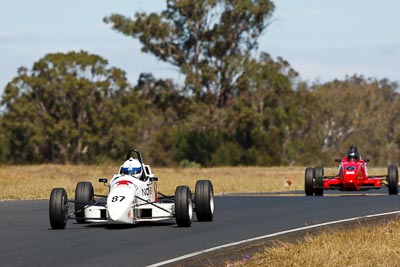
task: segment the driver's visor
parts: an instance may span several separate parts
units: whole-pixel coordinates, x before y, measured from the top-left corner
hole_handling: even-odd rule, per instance
[[[125,167],[125,168],[123,167],[121,171],[122,174],[133,175],[140,173],[141,169],[140,167]]]

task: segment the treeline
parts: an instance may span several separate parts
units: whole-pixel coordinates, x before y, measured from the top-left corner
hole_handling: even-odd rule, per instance
[[[101,163],[107,161],[121,161],[129,148],[141,149],[147,162],[161,166],[169,166],[199,164],[203,166],[238,165],[286,165],[333,164],[333,157],[340,157],[351,144],[356,143],[365,157],[370,157],[373,164],[382,165],[398,162],[400,134],[400,99],[397,84],[384,80],[367,79],[361,76],[348,77],[345,81],[336,80],[328,83],[307,85],[289,78],[286,62],[269,62],[264,65],[267,70],[259,69],[261,86],[242,91],[220,108],[195,95],[188,95],[170,80],[155,79],[152,74],[142,74],[135,86],[130,85],[123,70],[107,66],[107,61],[98,56],[81,51],[64,54],[49,54],[34,64],[31,70],[21,68],[17,77],[6,86],[2,99],[3,111],[1,118],[1,163]],[[280,76],[275,82],[267,76]]]
[[[134,19],[115,14],[105,18],[106,23],[112,24],[113,29],[140,40],[143,50],[179,68],[186,78],[182,86],[168,79],[158,79],[150,73],[142,73],[135,85],[128,82],[124,71],[108,65],[107,60],[84,51],[48,54],[36,62],[31,69],[22,67],[15,78],[6,86],[1,100],[2,110],[0,121],[0,163],[23,164],[54,162],[59,163],[87,163],[122,162],[127,149],[136,148],[142,151],[146,162],[159,166],[196,165],[206,166],[247,165],[333,165],[334,157],[341,157],[351,144],[356,144],[364,157],[370,158],[373,165],[397,164],[399,159],[400,129],[398,85],[387,80],[376,80],[357,75],[325,83],[309,84],[301,81],[288,62],[281,58],[273,59],[266,52],[255,58],[252,53],[257,47],[257,38],[265,29],[274,9],[272,1],[199,0],[195,1],[167,1],[167,9],[159,14],[137,13]]]

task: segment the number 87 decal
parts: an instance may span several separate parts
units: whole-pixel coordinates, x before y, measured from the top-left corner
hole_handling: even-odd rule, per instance
[[[125,196],[115,196],[112,198],[112,202],[119,202],[117,201],[122,202],[125,198]]]

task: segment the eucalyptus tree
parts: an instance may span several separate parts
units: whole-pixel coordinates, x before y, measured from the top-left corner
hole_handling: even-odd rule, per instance
[[[139,40],[143,46],[141,51],[151,53],[159,59],[175,66],[185,75],[185,90],[202,101],[220,107],[224,107],[234,97],[239,93],[237,83],[240,77],[244,74],[252,54],[258,47],[258,39],[269,23],[275,7],[273,3],[269,0],[166,0],[166,9],[160,13],[152,13],[148,14],[137,12],[133,18],[118,14],[113,14],[104,18],[105,22],[111,25],[114,30]]]
[[[4,111],[2,121],[2,127],[6,134],[10,153],[8,161],[19,163],[26,162],[47,162],[76,163],[83,159],[92,159],[99,151],[99,145],[108,135],[119,109],[118,98],[129,88],[124,71],[113,67],[108,67],[108,61],[98,56],[82,51],[78,52],[48,54],[34,64],[32,70],[22,67],[18,70],[18,74],[6,87],[1,101]]]
[[[358,75],[348,76],[345,80],[335,80],[322,84],[316,84],[311,87],[312,93],[318,101],[314,105],[316,114],[318,114],[318,120],[310,123],[313,124],[314,131],[313,135],[320,141],[320,145],[319,149],[324,158],[338,157],[353,144],[357,145],[361,151],[363,156],[371,158],[371,164],[382,165],[397,164],[400,150],[399,149],[398,136],[400,136],[400,97],[398,91],[398,84],[389,81],[385,79],[379,80]]]

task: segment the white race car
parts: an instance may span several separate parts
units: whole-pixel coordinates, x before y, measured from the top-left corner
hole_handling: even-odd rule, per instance
[[[49,214],[51,229],[65,229],[68,219],[74,219],[79,223],[92,223],[96,222],[112,224],[134,224],[145,221],[155,221],[175,219],[178,226],[187,227],[191,225],[194,210],[198,221],[212,221],[214,212],[214,196],[212,183],[208,180],[197,180],[195,188],[194,198],[188,186],[177,186],[174,196],[168,196],[158,192],[157,183],[158,179],[152,172],[149,165],[143,164],[141,153],[137,150],[130,150],[127,155],[126,160],[120,168],[118,173],[114,175],[109,183],[105,177],[98,180],[109,187],[109,195],[95,195],[92,182],[78,182],[75,193],[75,200],[68,200],[67,193],[64,188],[56,188],[52,189],[49,202]],[[74,203],[75,211],[69,215],[68,211],[69,203]]]

